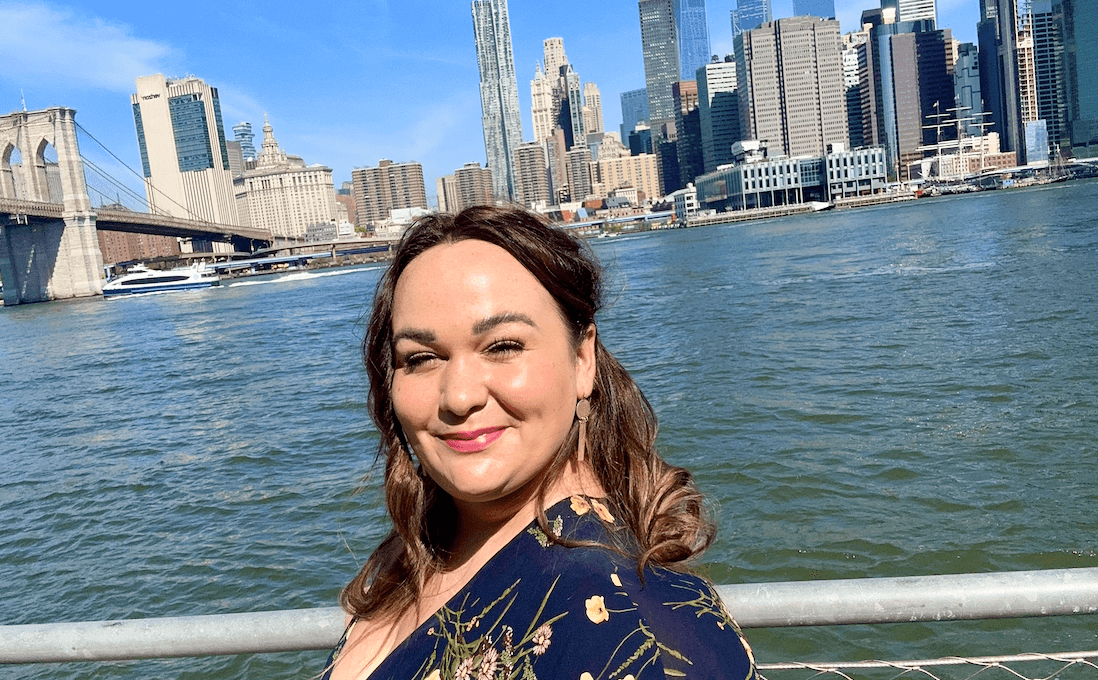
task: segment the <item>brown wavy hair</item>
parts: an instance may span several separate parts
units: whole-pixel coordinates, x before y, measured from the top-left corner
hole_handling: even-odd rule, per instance
[[[476,239],[502,247],[529,270],[553,297],[577,348],[602,305],[602,270],[589,246],[562,230],[551,227],[543,218],[520,208],[477,206],[453,215],[433,214],[419,220],[408,229],[396,249],[390,266],[378,283],[362,352],[370,383],[368,406],[380,435],[378,455],[385,458],[385,498],[393,528],[353,580],[341,591],[340,604],[356,618],[384,618],[398,615],[417,603],[426,580],[443,569],[454,530],[454,501],[413,460],[392,406],[391,390],[394,367],[392,340],[392,309],[397,281],[412,259],[436,245]],[[658,424],[654,411],[632,378],[595,336],[596,372],[588,426],[586,458],[607,496],[613,514],[622,521],[632,536],[609,547],[636,557],[639,573],[650,563],[681,570],[713,541],[715,528],[705,515],[703,498],[687,469],[667,464],[654,447]],[[553,533],[544,514],[545,492],[577,455],[578,421],[554,456],[540,482],[536,497],[537,521],[542,530],[559,543],[571,544]]]

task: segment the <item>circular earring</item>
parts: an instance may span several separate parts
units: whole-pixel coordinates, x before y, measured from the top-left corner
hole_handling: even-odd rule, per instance
[[[585,457],[586,439],[587,422],[591,412],[591,407],[589,399],[583,398],[578,401],[576,407],[576,417],[580,423],[578,439],[578,461],[583,462]]]

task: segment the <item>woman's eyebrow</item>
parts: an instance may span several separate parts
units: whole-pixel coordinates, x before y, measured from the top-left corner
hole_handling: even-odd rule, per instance
[[[418,329],[402,329],[394,334],[392,340],[393,345],[402,339],[407,339],[422,344],[427,344],[436,341],[436,335],[432,332],[428,330]]]
[[[473,326],[472,331],[474,335],[481,335],[491,330],[497,326],[508,323],[522,323],[537,329],[536,323],[527,315],[517,312],[502,312],[476,322]]]

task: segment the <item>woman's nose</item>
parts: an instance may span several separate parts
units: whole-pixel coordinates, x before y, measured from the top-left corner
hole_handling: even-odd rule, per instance
[[[451,357],[444,368],[440,388],[439,406],[441,411],[450,413],[456,416],[466,416],[484,405],[487,397],[486,377],[478,367],[478,362],[464,358]]]

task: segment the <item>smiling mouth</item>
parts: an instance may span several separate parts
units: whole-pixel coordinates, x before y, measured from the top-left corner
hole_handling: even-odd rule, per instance
[[[442,438],[446,445],[453,450],[462,453],[474,453],[484,450],[500,437],[504,432],[506,428],[489,428],[471,432],[452,435]]]

